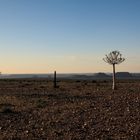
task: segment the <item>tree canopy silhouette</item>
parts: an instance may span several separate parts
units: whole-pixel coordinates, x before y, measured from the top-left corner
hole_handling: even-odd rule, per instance
[[[108,55],[104,55],[107,57],[103,58],[103,59],[105,62],[111,65],[113,65],[113,84],[112,88],[113,90],[116,89],[116,82],[115,69],[115,65],[118,64],[123,63],[121,62],[125,61],[125,58],[123,58],[121,53],[118,51],[114,51],[110,52]]]

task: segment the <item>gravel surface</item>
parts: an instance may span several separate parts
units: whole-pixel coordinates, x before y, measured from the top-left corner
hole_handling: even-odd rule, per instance
[[[118,81],[118,89],[114,91],[111,90],[111,85],[110,81],[58,81],[59,88],[53,89],[52,81],[42,80],[35,80],[1,80],[0,83],[0,140],[92,140],[96,139],[101,140],[140,140],[140,81]]]

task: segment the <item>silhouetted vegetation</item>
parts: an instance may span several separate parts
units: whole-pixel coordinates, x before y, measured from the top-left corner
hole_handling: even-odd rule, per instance
[[[116,78],[115,69],[115,65],[118,64],[122,63],[122,62],[126,59],[122,58],[122,53],[121,55],[119,51],[113,51],[111,52],[107,55],[105,56],[107,57],[103,58],[104,61],[109,64],[113,66],[113,84],[112,89],[115,90],[116,88]]]

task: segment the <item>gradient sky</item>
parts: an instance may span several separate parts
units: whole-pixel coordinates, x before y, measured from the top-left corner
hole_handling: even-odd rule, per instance
[[[140,0],[0,0],[0,71],[3,73],[49,73],[55,70],[60,73],[95,72],[112,72],[112,67],[102,60],[103,56],[113,50],[119,50],[127,60],[115,68],[119,71],[140,72]]]

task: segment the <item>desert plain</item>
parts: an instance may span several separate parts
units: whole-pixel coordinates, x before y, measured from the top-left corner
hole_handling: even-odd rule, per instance
[[[92,140],[96,139],[101,140],[130,140],[134,139],[135,140],[140,139],[140,80],[117,80],[117,90],[112,90],[111,88],[112,84],[111,80],[58,80],[57,85],[60,87],[56,88],[53,87],[53,81],[44,78],[40,79],[34,78],[32,79],[1,79],[0,82],[0,140]]]

